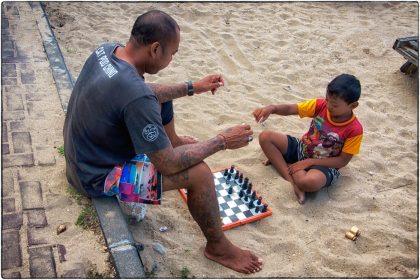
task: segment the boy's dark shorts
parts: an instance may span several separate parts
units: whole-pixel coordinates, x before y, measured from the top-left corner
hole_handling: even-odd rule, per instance
[[[288,148],[284,158],[287,163],[292,164],[302,160],[306,159],[303,152],[303,144],[300,139],[287,135],[288,143]],[[324,187],[327,187],[333,184],[337,180],[340,175],[339,171],[336,169],[318,165],[314,165],[304,169],[307,171],[311,169],[316,169],[322,172],[326,177],[327,181]]]

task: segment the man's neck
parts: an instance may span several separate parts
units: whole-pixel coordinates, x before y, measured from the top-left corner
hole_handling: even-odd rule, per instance
[[[134,67],[135,67],[139,75],[143,77],[145,72],[144,68],[145,68],[143,64],[137,65],[133,56],[133,55],[129,54],[131,53],[130,47],[124,46],[126,47],[117,47],[117,50],[116,48],[115,53],[116,57],[120,59],[125,61]]]

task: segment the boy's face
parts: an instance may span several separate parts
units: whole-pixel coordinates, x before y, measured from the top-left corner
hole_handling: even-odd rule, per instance
[[[335,118],[338,118],[350,115],[352,114],[352,110],[357,107],[358,103],[359,102],[354,102],[349,104],[341,98],[335,95],[330,95],[328,92],[326,95],[327,107],[328,111],[329,111],[331,116]]]

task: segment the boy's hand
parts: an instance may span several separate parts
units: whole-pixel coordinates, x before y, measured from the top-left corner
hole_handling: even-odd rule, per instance
[[[306,160],[299,161],[295,163],[290,165],[288,168],[289,174],[291,175],[297,172],[297,171],[304,170],[312,165],[311,161],[308,159],[304,159]]]
[[[253,113],[254,116],[257,123],[261,123],[265,121],[269,116],[269,115],[273,113],[274,107],[273,105],[269,105],[264,107],[256,109]]]
[[[225,145],[225,149],[237,149],[246,146],[251,140],[252,142],[252,136],[253,132],[249,124],[241,124],[241,125],[237,125],[233,127],[229,128],[218,134],[218,138],[219,137],[223,138]]]
[[[218,88],[222,86],[224,86],[224,80],[221,74],[215,74],[213,75],[209,75],[202,79],[198,81],[193,83],[193,87],[194,91],[195,94],[199,94],[210,90],[212,93],[214,95]]]

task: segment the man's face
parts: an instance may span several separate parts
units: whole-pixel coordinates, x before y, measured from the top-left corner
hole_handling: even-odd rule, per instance
[[[177,35],[172,37],[172,41],[171,39],[162,49],[162,45],[159,45],[159,46],[156,51],[156,55],[153,59],[153,63],[150,68],[147,72],[150,74],[155,74],[159,72],[161,70],[167,67],[172,60],[173,56],[177,53],[179,47],[180,39],[180,34],[179,30],[177,30],[176,34]]]

